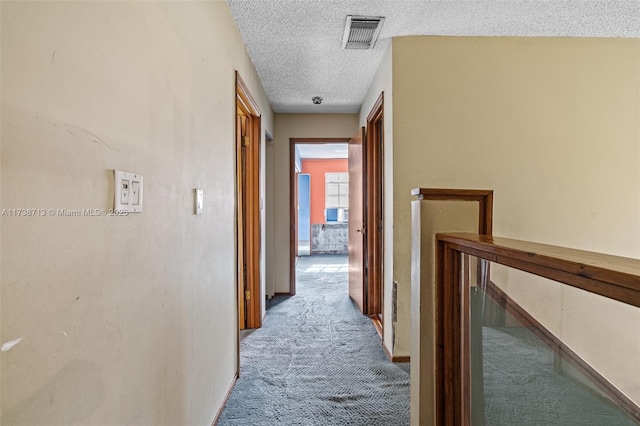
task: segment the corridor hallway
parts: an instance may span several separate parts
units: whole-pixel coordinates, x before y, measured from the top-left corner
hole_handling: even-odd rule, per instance
[[[241,337],[241,374],[219,420],[218,425],[363,425],[409,425],[409,365],[390,362],[384,354],[379,337],[370,320],[360,313],[348,297],[348,256],[301,256],[296,267],[296,296],[279,296],[270,301],[262,329],[244,331]]]

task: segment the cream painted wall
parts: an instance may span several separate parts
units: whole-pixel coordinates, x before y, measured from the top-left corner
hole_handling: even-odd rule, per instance
[[[495,190],[494,231],[496,235],[637,258],[640,252],[640,39],[402,37],[393,40],[393,192],[384,196],[393,196],[393,278],[398,281],[398,329],[394,353],[401,355],[409,353],[410,223],[410,189],[417,186],[490,189]]]
[[[343,137],[350,138],[354,136],[358,127],[358,114],[275,114],[274,120],[273,175],[273,197],[274,209],[273,213],[274,255],[274,292],[288,293],[290,280],[289,263],[290,238],[289,151],[289,138],[338,138]]]
[[[2,108],[2,209],[111,209],[113,168],[144,174],[144,212],[126,217],[10,217],[2,217],[1,343],[20,338],[20,343],[1,353],[2,423],[11,424],[103,425],[107,424],[210,425],[220,406],[237,368],[237,318],[235,272],[235,125],[235,68],[239,71],[260,105],[266,130],[272,133],[272,112],[226,2],[1,2],[2,67],[1,72]],[[191,214],[195,187],[204,188],[205,212],[201,217]]]
[[[383,288],[383,330],[384,346],[395,356],[395,337],[397,324],[393,320],[393,313],[397,306],[393,299],[393,258],[393,228],[394,224],[393,211],[393,174],[393,98],[392,71],[392,60],[393,44],[391,43],[385,53],[372,83],[362,104],[359,114],[359,122],[361,127],[366,127],[366,120],[380,94],[384,92],[384,114],[383,118],[384,134],[384,145],[383,200],[384,208],[383,217],[384,237],[383,275],[384,279]],[[410,300],[406,299],[405,303],[410,304]],[[411,309],[409,304],[405,309]]]
[[[264,319],[266,312],[266,298],[267,284],[266,286],[268,253],[266,249],[267,245],[267,235],[268,229],[266,220],[267,216],[266,200],[267,196],[267,178],[266,174],[267,166],[267,137],[263,131],[261,136],[259,176],[260,184],[259,206],[260,212],[260,275],[261,315]]]
[[[265,268],[265,295],[269,297],[273,297],[275,293],[274,268],[275,245],[274,242],[274,205],[273,201],[274,187],[273,183],[274,169],[274,142],[267,142],[265,152],[265,188],[266,193],[265,200],[265,251],[264,251],[266,263]]]

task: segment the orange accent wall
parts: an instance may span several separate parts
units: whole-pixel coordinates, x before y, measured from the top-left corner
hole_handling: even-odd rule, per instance
[[[325,210],[325,173],[340,172],[348,172],[348,159],[302,159],[302,173],[307,173],[311,175],[310,180],[310,198],[311,224],[321,224],[325,223],[324,208]]]

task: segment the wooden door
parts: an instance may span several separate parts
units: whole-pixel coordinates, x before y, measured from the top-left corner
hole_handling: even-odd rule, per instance
[[[237,201],[237,256],[238,264],[237,279],[239,328],[261,328],[261,308],[260,263],[261,232],[260,219],[260,156],[261,122],[259,109],[239,75],[236,73],[236,117]]]
[[[364,199],[364,212],[367,234],[365,239],[366,275],[366,305],[367,313],[372,319],[378,330],[382,335],[383,307],[383,213],[384,209],[383,202],[383,174],[384,162],[383,158],[384,150],[384,97],[382,92],[367,118],[367,127],[364,154],[363,170],[365,194]]]
[[[363,143],[365,130],[363,126],[350,141],[348,151],[349,187],[349,241],[348,245],[349,267],[349,294],[358,307],[360,311],[364,313],[365,292],[364,281],[365,274],[364,251],[364,238],[366,231],[363,210]]]
[[[245,136],[246,122],[247,117],[243,115],[238,111],[236,118],[236,146],[237,154],[236,159],[237,163],[236,167],[237,193],[237,230],[238,234],[237,241],[237,276],[238,284],[237,288],[238,294],[238,311],[239,329],[246,329],[246,298],[245,300],[247,282],[246,275],[245,230],[246,217],[245,206],[245,179],[245,166],[246,158],[244,150],[242,148],[242,141]]]

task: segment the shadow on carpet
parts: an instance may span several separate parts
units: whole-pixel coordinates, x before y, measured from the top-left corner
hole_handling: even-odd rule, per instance
[[[241,341],[241,376],[228,400],[218,424],[223,425],[409,425],[409,365],[389,362],[382,349],[380,339],[370,320],[359,312],[348,297],[347,256],[310,256],[300,258],[297,267],[296,295],[271,302],[261,329],[244,332]]]

